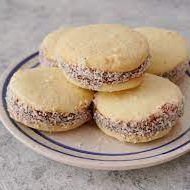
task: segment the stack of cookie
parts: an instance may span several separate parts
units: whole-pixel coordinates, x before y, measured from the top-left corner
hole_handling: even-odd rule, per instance
[[[121,141],[135,143],[146,142],[160,138],[168,133],[183,114],[183,96],[178,86],[171,82],[179,80],[185,73],[187,67],[188,55],[187,47],[183,38],[178,33],[165,30],[147,27],[132,29],[116,24],[100,24],[70,28],[62,28],[47,35],[41,44],[40,51],[41,68],[23,70],[15,73],[10,82],[7,95],[7,104],[10,115],[13,119],[30,127],[46,131],[66,131],[77,127],[88,121],[93,117],[97,125],[104,133]],[[161,77],[161,76],[169,78],[167,79]]]

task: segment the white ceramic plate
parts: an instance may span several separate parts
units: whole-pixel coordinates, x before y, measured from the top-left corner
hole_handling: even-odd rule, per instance
[[[54,160],[67,164],[85,168],[108,170],[126,170],[151,166],[159,164],[173,159],[185,153],[190,150],[190,119],[189,115],[190,107],[190,74],[187,70],[185,78],[178,82],[186,100],[185,105],[185,113],[183,117],[175,127],[170,134],[163,138],[149,143],[135,145],[126,143],[123,143],[105,135],[99,130],[93,122],[88,123],[78,128],[68,132],[58,133],[46,133],[34,129],[28,128],[23,125],[16,122],[11,119],[6,109],[6,104],[5,97],[7,86],[12,75],[17,71],[24,68],[33,68],[39,66],[38,57],[38,51],[21,62],[10,66],[3,75],[0,82],[0,91],[1,95],[0,104],[0,113],[1,119],[5,127],[19,140],[32,149],[45,156]]]

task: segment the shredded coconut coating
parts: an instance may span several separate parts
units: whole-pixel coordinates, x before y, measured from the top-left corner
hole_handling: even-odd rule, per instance
[[[83,86],[85,86],[89,88],[89,89],[96,90],[100,87],[104,85],[114,84],[118,84],[123,82],[127,82],[129,80],[142,76],[144,72],[145,72],[149,65],[149,58],[147,58],[145,62],[138,67],[138,68],[131,71],[125,72],[105,72],[97,69],[93,69],[85,67],[85,65],[81,64],[76,65],[72,64],[62,63],[60,64],[65,72],[70,78],[75,80]]]
[[[46,112],[35,110],[31,107],[27,106],[16,97],[11,91],[12,90],[8,90],[6,99],[7,103],[7,107],[10,114],[12,118],[25,124],[36,125],[58,126],[65,128],[75,125],[76,125],[82,121],[84,123],[90,120],[91,118],[91,113],[90,109],[84,109],[80,111],[73,113],[68,113],[50,112]]]
[[[40,51],[39,55],[39,59],[42,66],[51,67],[58,67],[58,63],[54,60],[49,59],[45,58],[45,57],[41,51]]]
[[[97,125],[119,134],[126,136],[147,137],[155,134],[158,132],[171,128],[182,115],[183,115],[184,111],[184,106],[183,101],[182,103],[178,105],[166,103],[166,104],[162,106],[158,112],[151,115],[146,119],[141,121],[127,121],[129,122],[118,120],[114,120],[110,118],[104,116],[97,110],[95,110],[94,114],[94,118],[97,124]]]
[[[161,76],[165,78],[168,78],[170,81],[175,82],[177,81],[184,76],[186,71],[188,67],[188,63],[184,63],[186,64],[181,64],[174,68],[174,69],[164,73],[159,76]]]

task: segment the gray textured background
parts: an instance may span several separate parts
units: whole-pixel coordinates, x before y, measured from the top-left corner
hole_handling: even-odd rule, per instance
[[[62,25],[77,25],[93,23],[122,23],[131,26],[150,25],[172,29],[179,31],[185,36],[190,45],[190,0],[106,0],[46,0],[42,1],[38,0],[0,0],[0,74],[12,62],[18,61],[38,49],[39,44],[47,32],[51,31]],[[186,190],[190,189],[190,153],[175,160],[158,166],[144,169],[129,171],[95,171],[82,169],[64,165],[48,159],[39,155],[26,147],[9,134],[0,122],[0,190],[78,190],[82,189],[103,190]]]

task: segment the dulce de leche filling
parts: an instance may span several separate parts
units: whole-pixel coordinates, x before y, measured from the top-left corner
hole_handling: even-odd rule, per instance
[[[106,72],[96,69],[88,68],[86,67],[82,64],[75,65],[73,64],[62,63],[60,64],[62,67],[64,71],[70,78],[75,80],[82,85],[88,87],[93,90],[97,90],[100,87],[104,85],[114,84],[118,84],[123,82],[127,82],[129,80],[142,76],[144,72],[145,72],[149,65],[149,58],[147,58],[139,67],[131,71],[123,72]]]
[[[85,122],[91,119],[91,113],[90,109],[84,109],[74,113],[70,113],[50,112],[45,112],[37,110],[34,109],[28,106],[27,106],[18,99],[10,89],[8,89],[6,100],[7,102],[7,107],[10,114],[12,118],[27,125],[42,125],[55,126],[59,126],[65,128],[66,128],[73,125],[77,125],[77,123],[81,123],[81,121]]]
[[[186,71],[188,67],[188,63],[183,63],[185,64],[181,64],[174,68],[174,69],[169,71],[162,74],[159,75],[166,78],[167,78],[173,82],[175,82],[184,76]]]
[[[156,132],[159,132],[172,127],[176,122],[183,114],[184,110],[184,106],[182,101],[182,103],[178,105],[167,103],[162,106],[158,112],[151,115],[146,119],[139,121],[128,121],[114,120],[110,118],[104,116],[97,110],[95,110],[94,114],[94,118],[98,126],[102,127],[119,134],[126,136],[140,137],[143,136],[150,136],[156,134]]]

